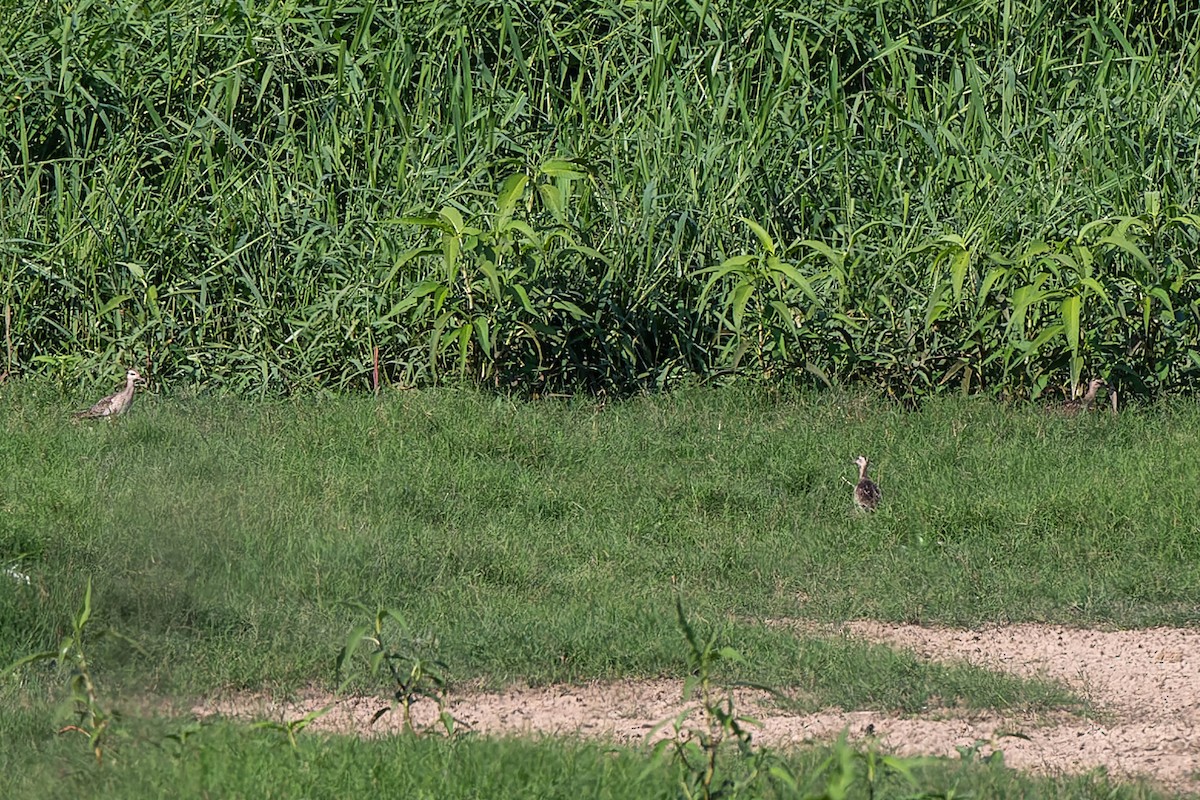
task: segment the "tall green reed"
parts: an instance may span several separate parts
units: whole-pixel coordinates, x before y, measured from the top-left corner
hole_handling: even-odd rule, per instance
[[[622,391],[736,374],[864,384],[904,397],[961,389],[1027,396],[1099,371],[1144,394],[1194,388],[1197,369],[1196,243],[1198,12],[1178,4],[1126,8],[1116,17],[1101,5],[897,0],[869,7],[815,3],[553,3],[524,6],[490,0],[308,5],[304,1],[80,4],[52,8],[21,0],[4,19],[0,82],[0,301],[8,310],[12,371],[52,371],[70,383],[123,362],[149,367],[161,384],[195,383],[261,393],[372,385],[376,351],[384,380],[408,384],[456,378],[531,391],[583,388]],[[446,271],[445,258],[411,256],[429,245],[429,226],[396,224],[400,219],[443,219],[450,212],[483,232],[507,213],[535,235],[514,228],[506,245],[526,263],[484,314],[452,314],[435,337],[418,294]],[[759,263],[765,236],[813,292],[790,275],[777,287],[713,275],[722,265]],[[480,270],[495,247],[474,235],[468,261]],[[503,211],[511,180],[527,184],[508,213]]]

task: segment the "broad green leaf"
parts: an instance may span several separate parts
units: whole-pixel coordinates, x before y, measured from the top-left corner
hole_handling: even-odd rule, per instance
[[[720,278],[732,272],[741,270],[745,265],[758,261],[758,256],[751,254],[745,254],[728,258],[719,265],[715,267],[710,267],[699,271],[699,274],[710,272],[714,273],[713,280]]]
[[[750,271],[743,269],[747,264],[754,263],[758,257],[753,255],[740,255],[728,259],[717,266],[701,270],[696,274],[712,273],[700,295],[696,307],[703,309],[711,289],[723,278],[732,273],[738,273],[744,280],[749,277]]]
[[[1173,217],[1168,221],[1168,225],[1175,226],[1188,226],[1196,228],[1200,228],[1200,214],[1189,213]]]
[[[1134,232],[1133,237],[1150,232],[1146,223],[1140,216],[1126,216],[1119,219],[1113,230],[1113,235],[1118,238],[1131,239],[1130,229],[1138,229]]]
[[[589,166],[575,159],[551,158],[541,164],[539,168],[542,173],[550,177],[585,178],[596,171]]]
[[[805,368],[806,371],[818,378],[826,388],[832,389],[833,386],[825,370],[816,364],[810,361],[805,361]]]
[[[1153,219],[1158,217],[1161,212],[1161,191],[1146,190],[1143,195],[1145,214]]]
[[[566,214],[565,203],[561,191],[552,184],[542,183],[537,186],[538,194],[544,204],[558,222],[565,223],[566,219]]]
[[[405,216],[400,219],[400,223],[404,224],[437,229],[446,233],[454,233],[454,229],[441,218],[433,216]]]
[[[739,651],[729,646],[725,646],[718,649],[718,654],[722,660],[730,661],[741,664],[747,663],[745,659]]]
[[[457,209],[451,206],[446,206],[439,212],[439,216],[449,227],[449,231],[456,235],[461,235],[464,231],[466,227],[465,223],[461,214]]]
[[[589,246],[576,244],[571,244],[566,249],[578,252],[582,255],[588,258],[600,261],[607,265],[611,265],[611,259],[599,251]]]
[[[40,661],[50,660],[59,656],[58,651],[52,650],[47,650],[29,654],[18,659],[7,666],[0,675],[10,675],[26,665]]]
[[[1102,237],[1099,242],[1113,245],[1123,250],[1133,256],[1138,262],[1144,266],[1149,267],[1150,263],[1148,258],[1135,243],[1114,231],[1114,234]]]
[[[487,284],[491,291],[492,298],[494,302],[498,303],[502,300],[501,287],[501,279],[499,273],[494,264],[488,262],[484,262],[479,265],[479,272],[484,275],[487,280]]]
[[[1093,278],[1081,278],[1080,285],[1096,293],[1102,299],[1106,302],[1109,302],[1109,296],[1105,287]]]
[[[1081,271],[1078,263],[1075,258],[1065,253],[1057,252],[1045,252],[1039,258],[1039,264],[1044,266],[1053,268],[1053,265],[1059,265],[1067,267],[1077,272]]]
[[[104,317],[125,302],[129,300],[133,296],[126,294],[122,294],[114,297],[100,307],[97,312],[98,317]]]
[[[1007,277],[1009,270],[1003,267],[995,267],[988,272],[980,286],[977,299],[977,303],[981,305],[986,302],[989,294],[993,286],[1003,278]]]
[[[82,631],[90,618],[92,609],[91,605],[92,583],[90,576],[87,580],[85,590],[82,608],[75,623],[75,627],[76,631]]]
[[[519,284],[511,284],[509,288],[517,297],[522,307],[526,313],[533,315],[535,312],[527,293],[523,286]]]
[[[1029,243],[1022,252],[1016,259],[1017,263],[1024,263],[1051,251],[1050,245],[1040,240]]]
[[[1079,295],[1073,295],[1063,300],[1060,307],[1063,327],[1068,344],[1073,354],[1078,354],[1080,339],[1080,319],[1082,300]]]
[[[473,330],[473,326],[469,323],[460,327],[457,331],[457,335],[459,354],[458,360],[460,372],[465,372],[469,352],[470,342]]]
[[[448,286],[440,285],[433,294],[433,314],[436,316],[441,314],[442,308],[445,302],[450,295],[450,290]]]
[[[799,243],[802,246],[807,247],[822,255],[834,266],[840,269],[844,267],[844,254],[838,253],[830,246],[822,242],[815,240],[804,240]]]
[[[1113,223],[1113,218],[1105,218],[1094,220],[1082,226],[1076,238],[1078,242],[1082,243],[1090,232],[1096,228],[1107,227],[1111,227]]]
[[[1026,343],[1031,356],[1037,354],[1045,343],[1063,333],[1063,326],[1060,324],[1053,324],[1044,329],[1037,337]]]
[[[963,292],[963,286],[970,262],[970,253],[966,250],[961,248],[956,250],[951,260],[950,269],[953,292],[953,296],[955,303],[961,302]]]
[[[520,233],[525,239],[529,243],[540,249],[543,245],[541,239],[536,231],[526,222],[519,220],[510,220],[502,229],[504,232],[515,231]]]
[[[420,247],[411,249],[400,255],[396,260],[392,268],[384,278],[381,283],[382,286],[386,286],[392,282],[400,270],[407,264],[417,258],[442,254],[442,249],[433,247]]]
[[[780,325],[790,330],[796,329],[797,325],[796,319],[798,315],[794,310],[790,308],[783,302],[779,300],[772,300],[767,304],[775,313]]]
[[[459,258],[461,248],[459,239],[455,235],[444,234],[442,238],[442,250],[445,272],[445,283],[450,284],[454,282],[457,278]]]
[[[1148,293],[1151,297],[1160,301],[1166,308],[1169,312],[1174,313],[1174,309],[1172,301],[1168,293],[1162,287],[1156,286],[1150,289]]]
[[[558,300],[553,303],[553,307],[559,310],[567,312],[573,319],[578,320],[584,319],[587,315],[577,304],[568,301]]]
[[[942,297],[944,293],[946,285],[944,281],[937,280],[930,294],[927,306],[924,323],[925,331],[928,332],[948,308],[948,304],[942,301]]]
[[[756,222],[746,217],[739,217],[739,219],[751,228],[765,252],[774,255],[776,251],[775,244],[772,238],[763,226]]]
[[[792,284],[796,286],[816,305],[820,305],[820,302],[810,281],[795,267],[777,259],[773,259],[773,269],[782,275]]]
[[[742,321],[746,306],[754,292],[754,285],[749,282],[744,282],[736,286],[731,294],[731,300],[734,328],[740,331],[742,327]]]
[[[353,628],[350,632],[339,656],[337,667],[338,674],[344,673],[348,664],[370,629],[369,624],[362,624]]]
[[[406,296],[405,300],[418,299],[434,292],[444,285],[438,281],[426,280],[415,285]]]
[[[482,352],[491,355],[492,349],[489,321],[484,317],[480,316],[475,318],[473,321],[476,339],[480,346]]]
[[[407,617],[396,607],[390,606],[381,610],[378,620],[381,627],[382,622],[389,619],[394,622],[403,629],[408,629],[408,624]]]
[[[497,213],[495,223],[496,228],[501,229],[508,223],[512,216],[517,202],[523,194],[529,178],[524,174],[518,173],[509,176],[505,181],[497,197]]]

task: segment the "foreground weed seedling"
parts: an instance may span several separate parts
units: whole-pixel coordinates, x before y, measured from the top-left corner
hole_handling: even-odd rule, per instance
[[[755,719],[738,714],[731,689],[720,691],[713,685],[712,670],[721,661],[744,663],[743,657],[734,648],[717,646],[715,632],[702,641],[684,612],[681,600],[676,597],[677,623],[688,644],[689,677],[684,681],[683,701],[699,700],[699,706],[687,708],[674,718],[661,723],[651,731],[651,735],[670,723],[674,735],[659,742],[654,748],[655,762],[669,752],[680,769],[680,795],[689,800],[735,797],[752,787],[766,771],[783,778],[787,771],[766,748],[754,748],[750,728],[759,724]],[[725,743],[735,743],[740,762],[726,763],[721,758]],[[697,712],[701,719],[692,721]]]
[[[415,704],[422,699],[432,700],[438,708],[438,720],[448,736],[455,732],[456,719],[447,710],[448,688],[444,673],[445,663],[421,652],[425,647],[408,633],[408,626],[403,616],[396,609],[376,609],[372,623],[360,625],[352,629],[339,655],[337,669],[339,677],[343,676],[353,656],[365,641],[373,647],[368,656],[368,673],[376,677],[385,667],[393,688],[391,705],[376,711],[371,720],[372,724],[385,714],[399,707],[402,711],[403,729],[406,733],[418,733],[413,723],[412,711]],[[390,619],[400,630],[399,643],[394,645],[385,640],[385,628]],[[371,613],[367,607],[357,603],[352,606],[366,613]],[[344,689],[351,679],[347,678],[341,681],[340,688]]]
[[[810,791],[801,795],[807,800],[842,800],[849,796],[861,773],[866,782],[867,797],[873,800],[876,796],[898,797],[906,799],[952,797],[956,795],[919,791],[917,779],[913,773],[916,768],[934,762],[933,758],[905,758],[881,754],[872,746],[861,752],[848,743],[844,730],[832,752],[815,770],[811,779],[812,783],[823,787],[814,792]],[[908,794],[892,793],[889,789],[895,778],[902,778],[904,784],[914,791]]]
[[[865,780],[868,798],[873,798],[900,778],[915,792],[904,797],[930,797],[941,796],[919,791],[913,770],[929,761],[922,758],[904,758],[881,754],[871,747],[861,753],[847,742],[845,731],[830,754],[804,781],[805,789],[791,769],[768,748],[753,745],[751,728],[761,723],[738,712],[732,689],[716,690],[711,673],[720,661],[746,663],[738,651],[728,646],[718,646],[715,632],[703,641],[687,618],[678,596],[676,600],[677,623],[687,642],[690,677],[684,682],[683,701],[699,700],[699,704],[656,726],[651,735],[671,723],[674,735],[659,742],[654,749],[656,764],[668,753],[679,769],[680,797],[690,800],[762,796],[760,781],[769,779],[783,796],[803,797],[807,800],[843,800],[862,776]],[[767,687],[743,683],[742,687],[775,692]],[[700,720],[691,721],[698,712]]]
[[[284,722],[262,721],[252,724],[250,728],[272,730],[282,732],[287,736],[289,743],[294,751],[298,749],[296,735],[310,724],[325,715],[332,709],[333,705],[327,705],[312,711],[297,719]],[[181,745],[184,739],[180,739]]]
[[[997,765],[1002,766],[1004,762],[1004,752],[996,747],[997,739],[1009,737],[1022,739],[1029,741],[1030,737],[1021,732],[1000,732],[993,738],[985,739],[981,738],[977,739],[970,745],[957,745],[955,748],[963,762],[970,763],[976,762],[989,765]],[[985,748],[991,751],[985,756],[981,755]]]
[[[37,652],[26,656],[16,661],[5,670],[5,674],[10,674],[27,665],[44,661],[56,662],[61,669],[69,665],[71,676],[69,680],[70,700],[77,717],[77,724],[64,727],[59,732],[75,731],[86,734],[97,763],[101,764],[106,735],[114,716],[99,700],[84,649],[84,633],[92,614],[91,599],[92,586],[90,577],[87,583],[81,608],[72,621],[72,633],[60,641],[57,649]]]

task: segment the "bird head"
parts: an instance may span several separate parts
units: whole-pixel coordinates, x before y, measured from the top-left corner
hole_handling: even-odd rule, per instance
[[[136,369],[130,368],[126,372],[127,381],[136,383],[139,382],[144,384],[146,382]]]
[[[865,455],[860,455],[854,459],[853,463],[854,463],[862,469],[866,468],[869,462]]]

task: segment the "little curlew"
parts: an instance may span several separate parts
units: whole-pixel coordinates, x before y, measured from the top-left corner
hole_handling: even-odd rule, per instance
[[[132,405],[135,389],[135,383],[144,381],[136,369],[130,368],[126,374],[126,384],[124,388],[98,401],[88,410],[77,412],[72,416],[78,419],[90,419],[109,418],[126,413]]]
[[[859,479],[854,489],[854,501],[857,508],[863,511],[875,511],[881,499],[881,491],[877,484],[867,477],[869,461],[866,456],[860,455],[853,462],[859,466]]]
[[[1094,403],[1098,390],[1106,385],[1104,380],[1100,378],[1094,378],[1089,382],[1087,392],[1081,398],[1074,398],[1064,403],[1062,409],[1063,412],[1069,415],[1074,415],[1083,412],[1090,411]]]

